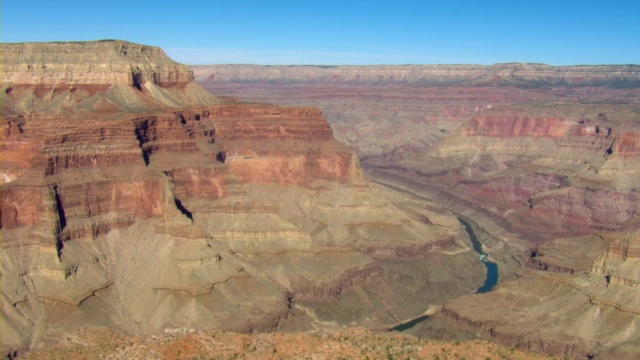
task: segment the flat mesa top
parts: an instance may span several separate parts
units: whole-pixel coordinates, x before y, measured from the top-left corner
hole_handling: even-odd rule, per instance
[[[37,63],[50,62],[64,64],[115,63],[131,62],[133,60],[151,60],[178,64],[170,59],[161,48],[117,40],[102,40],[100,41],[76,42],[39,42],[17,43],[1,43],[4,64],[9,66],[22,63]]]
[[[105,40],[103,41],[76,42],[24,43],[2,43],[1,48],[3,67],[0,71],[0,79],[2,83],[35,85],[78,84],[111,84],[118,83],[133,84],[137,75],[140,79],[151,80],[155,83],[187,83],[193,81],[193,73],[189,67],[171,60],[161,48],[116,40]]]

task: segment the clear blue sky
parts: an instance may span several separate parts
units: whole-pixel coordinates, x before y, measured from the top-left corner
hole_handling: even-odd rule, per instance
[[[0,40],[4,42],[93,40],[100,39],[120,39],[162,47],[175,60],[189,64],[237,63],[272,64],[430,64],[443,63],[490,64],[500,62],[538,62],[557,65],[592,64],[640,64],[640,0],[563,0],[461,1],[451,0],[429,1],[326,0],[268,1],[244,0],[207,1],[87,0],[1,0],[1,25]]]

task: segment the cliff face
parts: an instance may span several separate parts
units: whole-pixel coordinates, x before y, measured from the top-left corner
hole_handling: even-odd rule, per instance
[[[99,325],[134,334],[152,334],[176,328],[260,331],[287,328],[302,330],[320,328],[329,323],[383,327],[420,314],[430,305],[477,288],[482,281],[482,270],[452,214],[436,205],[419,206],[403,196],[378,188],[363,177],[358,159],[350,149],[338,142],[318,109],[224,103],[191,81],[191,71],[167,59],[160,49],[117,41],[87,43],[5,44],[2,95],[2,197],[0,201],[0,234],[2,249],[2,343],[4,352],[45,345],[82,326]],[[424,268],[444,273],[424,282]]]
[[[139,85],[149,82],[162,87],[168,87],[192,82],[194,78],[193,73],[189,67],[175,62],[168,58],[161,48],[120,41],[107,41],[90,42],[38,43],[2,44],[3,68],[0,80],[3,84],[40,85],[62,85],[71,84],[94,85]]]

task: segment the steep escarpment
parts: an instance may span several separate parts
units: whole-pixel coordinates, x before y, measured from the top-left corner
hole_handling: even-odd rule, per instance
[[[483,278],[482,267],[453,214],[436,204],[420,202],[374,185],[363,176],[358,159],[349,148],[336,141],[323,115],[315,108],[225,103],[190,81],[191,71],[167,59],[159,49],[117,41],[87,43],[5,44],[3,55],[8,66],[2,74],[2,197],[0,201],[0,234],[2,250],[2,344],[4,353],[45,346],[84,326],[102,326],[132,334],[156,334],[174,328],[216,329],[246,332],[285,330],[333,329],[346,325],[363,325],[373,328],[388,327],[478,287]]]
[[[160,108],[167,106],[205,105],[214,103],[218,100],[193,83],[193,72],[186,66],[172,61],[160,48],[121,41],[104,40],[91,42],[37,43],[1,44],[3,69],[0,74],[3,114],[10,112],[27,115],[37,113],[49,115],[58,114],[106,114],[124,111],[144,112],[151,108]]]
[[[111,86],[115,84],[137,86],[150,82],[163,88],[192,82],[194,78],[193,73],[188,66],[177,63],[168,58],[162,49],[156,47],[131,43],[125,41],[105,40],[104,41],[84,42],[38,43],[2,44],[3,68],[0,80],[3,84],[38,85],[104,85]]]

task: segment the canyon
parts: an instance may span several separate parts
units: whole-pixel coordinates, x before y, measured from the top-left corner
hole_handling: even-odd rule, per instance
[[[640,353],[640,289],[640,65],[555,67],[539,64],[396,66],[287,66],[211,65],[190,67],[174,62],[160,48],[115,40],[85,42],[2,44],[0,158],[1,331],[3,356],[11,358],[154,356],[159,359],[220,353],[221,358],[295,358],[303,354],[352,356],[434,358],[437,354],[510,358],[637,358]],[[499,285],[484,290],[488,269],[477,254],[499,268]],[[414,325],[402,334],[389,330],[408,322]]]
[[[640,96],[639,65],[551,67],[543,64],[513,64],[487,66],[461,65],[394,66],[290,66],[209,65],[193,66],[196,81],[213,93],[251,103],[277,103],[287,105],[319,107],[339,141],[353,148],[360,160],[365,174],[380,186],[413,199],[438,203],[457,215],[471,219],[489,258],[500,266],[500,284],[493,290],[483,294],[468,294],[445,302],[441,309],[408,331],[424,337],[460,340],[478,337],[526,350],[573,358],[636,358],[640,352],[638,275],[639,193]],[[506,259],[513,258],[518,255],[512,269]]]
[[[319,333],[359,326],[381,331],[441,306],[447,300],[471,293],[484,283],[483,267],[455,213],[435,202],[417,198],[371,181],[363,172],[357,154],[334,138],[335,132],[317,108],[245,103],[211,94],[195,82],[193,70],[169,59],[161,49],[120,40],[91,42],[2,44],[3,68],[0,75],[2,85],[0,237],[1,241],[1,313],[2,352],[10,359],[29,351],[47,350],[81,329],[105,327],[122,335],[150,337],[174,329],[231,331],[245,333],[306,331]],[[517,247],[506,244],[492,255],[501,260],[501,272],[510,277],[525,261]]]

